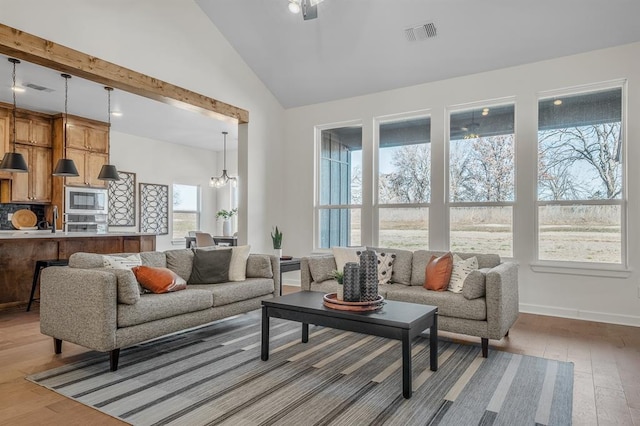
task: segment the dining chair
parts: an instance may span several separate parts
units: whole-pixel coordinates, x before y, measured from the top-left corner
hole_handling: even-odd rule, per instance
[[[214,246],[215,244],[213,237],[208,233],[201,232],[197,232],[195,233],[196,243],[196,247],[205,247]]]

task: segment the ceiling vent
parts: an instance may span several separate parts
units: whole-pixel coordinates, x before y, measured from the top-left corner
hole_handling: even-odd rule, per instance
[[[437,36],[437,30],[435,24],[432,22],[428,22],[417,26],[413,26],[404,30],[407,40],[411,42],[420,41],[426,40]]]
[[[24,83],[23,86],[39,91],[41,91],[49,93],[54,91],[54,90],[49,88],[32,83]]]

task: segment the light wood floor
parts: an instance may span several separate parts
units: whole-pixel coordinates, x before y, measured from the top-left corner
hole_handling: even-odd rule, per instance
[[[490,352],[497,349],[517,353],[574,362],[574,375],[573,425],[640,425],[640,328],[525,314],[521,314],[508,337],[499,342],[490,341]],[[25,376],[82,359],[88,351],[81,347],[65,342],[62,355],[54,355],[52,338],[40,334],[38,305],[28,313],[22,311],[0,312],[0,425],[107,425],[124,423],[25,380]],[[443,333],[460,341],[477,341]],[[285,293],[298,290],[294,287],[287,287]]]

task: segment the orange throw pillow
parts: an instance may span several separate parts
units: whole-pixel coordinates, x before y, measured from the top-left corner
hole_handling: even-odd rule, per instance
[[[453,267],[453,257],[451,252],[448,252],[440,257],[432,256],[429,261],[426,267],[424,288],[428,289],[428,290],[443,291],[447,290]]]
[[[166,293],[186,289],[186,281],[168,268],[143,266],[132,267],[132,270],[137,280],[141,286],[153,293]]]

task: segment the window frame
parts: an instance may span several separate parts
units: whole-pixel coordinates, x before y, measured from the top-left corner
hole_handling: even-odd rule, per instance
[[[446,235],[444,235],[446,247],[451,248],[451,209],[462,207],[511,207],[511,256],[501,256],[501,258],[508,259],[513,259],[515,256],[515,230],[517,227],[515,211],[516,211],[518,187],[518,130],[517,126],[518,120],[518,103],[515,95],[506,97],[449,106],[445,108],[444,148],[445,162],[446,166],[444,180],[445,190],[444,213],[447,230]],[[451,132],[451,115],[457,112],[472,110],[485,107],[490,108],[495,107],[506,106],[513,105],[514,112],[513,135],[514,139],[513,156],[513,182],[514,192],[512,201],[470,202],[451,201],[450,175],[451,166],[450,162]]]
[[[614,89],[621,89],[621,122],[620,131],[623,142],[622,147],[622,174],[621,179],[622,189],[619,199],[585,200],[539,200],[538,184],[539,170],[539,161],[535,161],[534,200],[534,251],[535,259],[532,265],[532,269],[537,272],[563,272],[582,275],[615,276],[628,277],[628,222],[627,218],[628,202],[628,185],[627,174],[628,162],[627,147],[629,143],[627,136],[628,116],[627,99],[627,78],[609,81],[538,92],[536,96],[536,159],[539,154],[539,120],[538,113],[540,101],[546,100],[557,97],[573,96]],[[619,205],[621,210],[620,225],[621,254],[620,263],[571,261],[567,260],[549,260],[540,258],[540,234],[539,211],[541,206],[584,206],[586,205]]]
[[[197,225],[195,230],[200,230],[202,211],[202,190],[201,185],[197,184],[186,184],[174,182],[172,185],[172,199],[171,222],[171,227],[172,243],[177,243],[185,241],[186,236],[178,238],[173,238],[174,224],[175,213],[196,213],[196,219]],[[197,210],[174,210],[173,198],[175,195],[175,185],[187,186],[196,188],[197,196]]]

